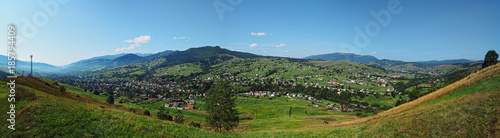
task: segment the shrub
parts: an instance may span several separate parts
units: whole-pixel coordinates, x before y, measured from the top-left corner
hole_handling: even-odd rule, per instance
[[[193,121],[192,120],[189,124],[189,126],[199,128],[201,127],[201,122],[199,123],[197,123]]]
[[[157,115],[158,119],[163,120],[167,120],[172,121],[173,119],[171,115],[169,114],[168,110],[166,111],[165,112],[164,107],[161,107],[158,112]]]
[[[114,104],[114,97],[111,95],[109,95],[106,100],[106,102],[110,104]]]
[[[149,116],[150,115],[150,111],[148,110],[144,110],[143,113],[144,115],[148,115]]]
[[[67,89],[63,86],[59,86],[60,93],[61,92],[65,92],[66,90]]]
[[[356,112],[355,115],[357,116],[361,116],[363,114],[360,112]]]

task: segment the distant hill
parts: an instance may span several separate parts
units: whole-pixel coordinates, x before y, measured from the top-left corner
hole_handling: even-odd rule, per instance
[[[33,71],[38,72],[50,72],[52,71],[61,69],[62,67],[52,65],[45,63],[37,62],[33,62]],[[19,72],[26,71],[30,71],[31,69],[31,62],[29,61],[16,60],[16,68],[15,70]],[[8,68],[8,57],[4,55],[0,55],[0,67]]]
[[[74,64],[77,64],[83,62],[95,60],[106,59],[114,59],[122,56],[128,54],[126,53],[122,53],[113,55],[109,55],[94,57],[87,59],[80,60],[76,62],[74,62],[68,65]],[[67,66],[66,64],[65,66]]]
[[[94,71],[111,68],[124,65],[149,61],[158,58],[163,58],[166,60],[157,66],[165,66],[185,63],[202,62],[207,62],[206,59],[221,59],[233,57],[246,58],[264,57],[256,54],[233,51],[221,48],[218,46],[204,46],[206,47],[191,48],[184,51],[179,51],[167,50],[153,54],[149,53],[125,53],[95,57],[78,61],[64,66],[56,66],[44,63],[37,62],[33,63],[33,71],[43,73],[67,73],[77,71]],[[349,53],[332,53],[328,54],[314,55],[306,57],[304,59],[315,59],[341,61],[346,61],[371,65],[391,70],[404,71],[420,71],[441,65],[454,65],[475,62],[483,62],[479,60],[457,59],[409,62],[385,59],[380,60],[373,56],[369,55],[360,55]],[[31,66],[29,61],[16,60],[17,62],[16,70],[20,72],[30,70]],[[7,68],[7,56],[0,55],[4,60],[0,60],[0,67]],[[216,61],[208,61],[212,63]]]
[[[479,62],[484,62],[481,60],[477,60],[461,59],[450,59],[448,60],[439,60],[423,61],[417,61],[418,63],[422,63],[436,65],[445,65],[460,64],[464,63]]]
[[[365,64],[376,66],[391,70],[400,71],[423,71],[430,68],[441,65],[454,65],[470,63],[477,62],[483,62],[480,60],[456,59],[442,60],[420,61],[414,62],[409,62],[396,60],[384,59],[380,60],[373,56],[369,55],[359,55],[351,53],[332,53],[328,54],[315,55],[306,57],[304,59],[317,59],[326,60],[343,61],[347,61]],[[477,66],[476,63],[472,65]],[[466,65],[461,67],[467,67]]]
[[[78,71],[93,71],[110,68],[134,63],[142,62],[148,60],[144,57],[143,57],[133,54],[125,54],[118,57],[110,59],[105,59],[110,58],[115,56],[115,55],[104,58],[97,58],[92,60],[88,60],[76,62],[66,66],[62,69],[59,71],[64,73]]]
[[[119,66],[135,63],[146,61],[146,58],[133,54],[127,54],[125,55],[124,55],[120,57],[116,58],[112,60],[114,66]]]
[[[59,71],[64,73],[78,71],[93,71],[110,68],[125,65],[136,63],[143,62],[154,59],[160,57],[165,56],[178,51],[167,50],[165,51],[160,52],[153,54],[140,54],[124,53],[120,54],[112,55],[101,56],[83,60],[78,61],[65,66]]]
[[[144,57],[149,60],[164,56],[171,54],[175,52],[179,52],[180,51],[167,50],[165,51],[159,52],[154,54],[144,55],[141,57]],[[137,54],[135,55],[142,56]]]
[[[384,68],[389,70],[402,71],[406,72],[407,71],[422,71],[429,68],[430,68],[436,65],[434,65],[422,63],[412,62],[407,62],[395,60],[382,59],[384,60],[373,61],[365,64],[371,65]]]
[[[359,63],[366,63],[374,61],[378,61],[379,60],[375,57],[370,55],[359,55],[351,53],[341,53],[339,52],[337,53],[324,54],[318,55],[314,55],[306,57],[304,58],[307,59],[319,59],[326,60],[343,61],[347,61]]]
[[[211,64],[212,63],[229,59],[232,57],[246,58],[250,58],[263,57],[263,56],[247,53],[235,51],[227,50],[229,49],[224,49],[218,46],[206,46],[202,47],[196,48],[191,48],[187,50],[183,51],[175,52],[168,55],[164,56],[166,62],[164,62],[159,66],[166,66],[187,63],[199,62]]]

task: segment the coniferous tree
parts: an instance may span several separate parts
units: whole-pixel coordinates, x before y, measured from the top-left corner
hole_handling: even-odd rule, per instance
[[[213,128],[221,132],[223,128],[224,130],[228,131],[232,129],[237,126],[239,122],[239,118],[237,112],[235,108],[235,101],[236,97],[233,93],[228,83],[224,81],[219,81],[216,85],[209,89],[208,94],[206,98],[206,108],[209,115],[206,118],[207,123]]]

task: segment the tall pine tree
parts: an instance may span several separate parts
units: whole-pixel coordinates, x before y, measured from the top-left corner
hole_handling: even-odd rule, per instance
[[[224,81],[218,81],[217,84],[209,89],[207,98],[205,96],[206,102],[206,109],[209,115],[206,118],[207,123],[214,129],[218,130],[219,133],[223,129],[227,131],[231,130],[238,125],[239,119],[235,105],[236,94],[232,92],[232,90],[228,83]]]

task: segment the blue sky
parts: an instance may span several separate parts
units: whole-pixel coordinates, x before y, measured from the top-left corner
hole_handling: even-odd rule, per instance
[[[232,50],[265,55],[300,58],[311,55],[338,52],[347,52],[366,55],[373,55],[380,59],[391,59],[409,61],[436,60],[465,58],[466,59],[483,59],[486,52],[492,49],[500,51],[500,2],[496,0],[473,1],[469,0],[393,0],[365,1],[307,0],[197,0],[140,1],[124,0],[103,1],[91,0],[80,1],[72,0],[34,0],[0,1],[0,26],[4,27],[4,33],[0,33],[0,42],[6,48],[0,48],[0,52],[7,53],[7,25],[16,24],[18,41],[17,49],[18,59],[29,61],[29,55],[33,53],[35,62],[43,62],[55,65],[63,65],[80,60],[97,56],[125,53],[154,53],[166,50],[184,50],[189,48],[209,45],[213,46],[217,45]],[[44,10],[44,3],[52,4],[48,11]],[[217,8],[227,11],[217,13]],[[381,15],[374,17],[371,12]],[[390,21],[385,15],[390,15]],[[355,28],[359,28],[360,34]]]

